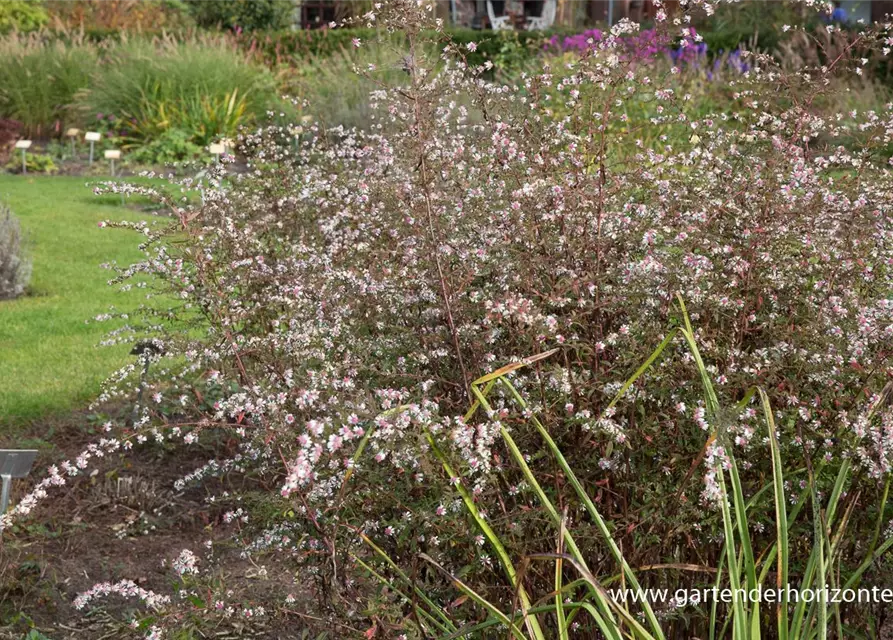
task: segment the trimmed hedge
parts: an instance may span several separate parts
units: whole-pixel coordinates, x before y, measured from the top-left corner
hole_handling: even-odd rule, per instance
[[[248,48],[259,50],[268,58],[275,60],[283,56],[324,56],[351,45],[351,41],[356,38],[366,41],[376,38],[377,33],[374,29],[321,29],[257,34],[246,39]],[[476,30],[468,28],[450,28],[445,31],[458,45],[465,45],[474,41],[477,45],[476,52],[468,52],[468,58],[471,63],[479,64],[489,59],[493,59],[501,53],[506,43],[510,41],[518,44],[525,48],[539,48],[551,37],[556,34],[570,34],[577,30],[519,31],[508,31]]]
[[[377,30],[362,28],[327,29],[248,32],[233,36],[243,50],[258,57],[269,65],[298,61],[305,57],[324,57],[352,46],[351,42],[355,37],[367,43],[378,36]],[[538,54],[553,35],[563,36],[579,33],[582,29],[561,27],[544,31],[493,31],[456,27],[446,29],[446,33],[460,46],[474,41],[477,45],[475,52],[467,51],[467,58],[471,64],[481,64],[487,60],[496,62],[509,56],[515,58]],[[754,39],[754,33],[747,24],[722,23],[699,28],[710,55],[730,52],[742,46],[749,47]],[[121,31],[113,29],[87,29],[82,32],[45,31],[48,40],[71,40],[75,34],[95,43],[111,40],[120,40],[124,37],[177,37],[177,32],[165,31]],[[760,50],[774,52],[784,36],[779,25],[768,24],[757,32],[756,44]],[[889,77],[889,71],[881,67],[880,77]],[[810,30],[819,23],[807,25]],[[647,29],[651,25],[643,24],[641,29]]]
[[[250,32],[271,29],[284,29],[293,21],[296,8],[294,3],[289,0],[187,0],[188,9],[199,27],[237,29]]]
[[[269,64],[313,56],[328,56],[344,48],[349,48],[354,37],[369,42],[377,37],[378,33],[375,29],[355,28],[346,29],[324,29],[277,31],[259,31],[233,36],[244,50],[256,54]],[[565,35],[576,33],[576,29],[554,29],[546,31],[507,31],[477,30],[466,28],[448,28],[447,32],[454,42],[464,45],[474,41],[477,45],[476,51],[466,53],[470,63],[477,64],[497,58],[508,44],[528,49],[533,53],[541,49],[544,43],[554,35]],[[77,34],[92,42],[118,41],[125,37],[176,37],[178,33],[167,31],[134,31],[124,32],[112,29],[87,29]],[[70,40],[75,33],[63,31],[49,31],[45,33],[48,40]]]
[[[272,31],[257,31],[234,36],[243,48],[260,53],[265,58],[273,61],[291,56],[314,55],[329,55],[343,48],[349,48],[354,37],[366,41],[376,38],[377,30],[362,28],[345,28],[341,29],[327,29]],[[583,29],[559,28],[543,31],[505,31],[479,30],[458,27],[445,29],[455,42],[463,45],[473,41],[478,45],[475,53],[468,56],[471,61],[480,63],[497,55],[507,39],[514,39],[522,45],[538,48],[554,35],[571,35],[579,32]],[[711,52],[730,51],[751,41],[754,32],[731,28],[713,31],[704,29],[701,33]],[[119,40],[123,37],[177,36],[177,32],[165,31],[122,31],[114,29],[93,28],[83,30],[83,36],[93,42]],[[759,33],[758,45],[761,49],[773,50],[781,39],[781,32],[776,33],[770,25]],[[70,40],[73,33],[64,31],[47,31],[48,39]]]

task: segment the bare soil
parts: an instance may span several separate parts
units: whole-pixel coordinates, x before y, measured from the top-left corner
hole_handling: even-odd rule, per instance
[[[249,606],[264,605],[269,615],[248,622],[238,615],[227,618],[197,614],[194,633],[183,638],[317,638],[320,621],[287,607],[269,607],[269,602],[282,603],[289,592],[301,596],[287,567],[268,566],[264,578],[257,579],[258,566],[239,556],[239,550],[231,542],[239,524],[224,524],[222,514],[233,507],[208,503],[207,495],[224,493],[234,479],[214,480],[177,492],[173,490],[174,481],[203,464],[211,456],[208,450],[179,447],[170,449],[157,445],[145,445],[125,455],[113,456],[64,487],[58,488],[31,514],[4,533],[0,545],[0,639],[41,638],[30,630],[35,629],[49,639],[76,638],[91,639],[145,637],[145,631],[137,632],[126,627],[135,613],[144,618],[148,611],[114,596],[96,603],[96,608],[79,611],[71,604],[76,596],[98,583],[130,579],[142,587],[172,597],[176,575],[168,565],[185,548],[202,558],[207,540],[214,540],[215,557],[226,572],[218,577],[230,595],[228,602]],[[15,442],[0,442],[3,447],[41,447],[30,479],[14,483],[13,502],[24,494],[50,464],[75,457],[88,443],[98,440],[99,430],[88,425],[97,418],[78,413],[61,421],[17,436]]]

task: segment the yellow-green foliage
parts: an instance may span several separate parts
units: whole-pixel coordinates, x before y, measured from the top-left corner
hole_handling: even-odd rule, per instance
[[[4,0],[0,5],[0,33],[11,30],[27,32],[37,29],[45,25],[48,20],[48,14],[41,4],[37,2],[30,2],[23,0]]]

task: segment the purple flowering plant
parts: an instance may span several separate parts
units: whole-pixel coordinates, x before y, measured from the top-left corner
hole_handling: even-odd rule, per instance
[[[721,51],[710,57],[707,45],[698,34],[694,27],[688,27],[679,37],[672,37],[664,30],[650,29],[639,31],[622,39],[621,47],[632,61],[643,63],[665,60],[682,68],[705,70],[710,80],[723,65],[739,73],[745,73],[751,66],[743,59],[741,50],[737,49],[725,55]],[[542,47],[546,53],[558,54],[573,53],[580,56],[598,50],[598,44],[602,42],[603,32],[599,29],[590,29],[577,34],[567,36],[553,35]]]

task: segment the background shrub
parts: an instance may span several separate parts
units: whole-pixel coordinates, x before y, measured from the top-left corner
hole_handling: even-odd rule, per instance
[[[128,160],[138,164],[157,165],[171,165],[187,160],[195,159],[205,153],[203,147],[193,142],[193,133],[179,129],[166,129],[156,137],[152,138],[145,143],[135,148],[128,156]]]
[[[351,48],[354,38],[368,43],[378,40],[378,32],[374,29],[355,27],[332,29],[318,29],[249,34],[239,38],[240,45],[247,50],[260,56],[270,65],[286,62],[300,64],[307,59],[329,56]],[[454,43],[465,48],[464,53],[470,64],[479,65],[488,60],[495,63],[504,53],[507,43],[518,46],[528,57],[535,57],[540,53],[545,42],[554,35],[565,35],[573,31],[566,28],[538,31],[501,32],[489,30],[477,30],[459,27],[449,27],[443,31]],[[424,36],[432,43],[442,39],[442,35],[431,31]],[[404,37],[398,31],[391,38],[393,42]],[[474,42],[476,46],[474,51],[468,50],[467,45]]]
[[[287,94],[298,96],[310,105],[310,113],[329,127],[341,125],[366,129],[380,121],[372,119],[377,110],[370,102],[369,94],[382,84],[406,84],[410,78],[405,65],[409,54],[405,40],[398,36],[380,41],[374,36],[369,40],[363,41],[360,47],[343,47],[324,55],[320,54],[296,58],[286,83]],[[430,47],[419,53],[429,59],[437,57],[434,47]]]
[[[6,0],[0,4],[0,34],[13,30],[24,32],[35,30],[45,25],[49,19],[48,13],[40,3],[26,0]]]
[[[11,152],[14,147],[14,143],[20,138],[21,123],[15,120],[3,118],[0,121],[0,161],[5,161],[7,155]]]
[[[31,275],[31,263],[26,257],[21,229],[17,219],[5,204],[0,203],[0,300],[15,298],[24,293]]]
[[[45,0],[51,28],[67,31],[73,29],[86,30],[117,31],[124,30],[153,31],[181,29],[193,24],[185,3],[180,0]]]
[[[58,167],[52,157],[44,154],[27,152],[25,155],[25,167],[28,173],[35,174],[35,173],[54,174],[58,172]],[[5,165],[6,170],[12,173],[22,173],[22,159],[20,153],[12,153],[10,158]]]
[[[297,5],[293,0],[217,0],[210,2],[203,0],[188,0],[188,7],[197,24],[202,27],[217,27],[242,31],[273,30],[287,29],[295,25]]]
[[[804,14],[793,3],[783,2],[762,3],[758,2],[744,2],[742,3],[727,3],[718,5],[714,15],[699,25],[699,31],[703,33],[704,39],[711,51],[719,52],[723,51],[728,52],[742,47],[773,53],[786,36],[782,30],[783,25],[795,26],[804,24]],[[812,24],[818,22],[814,16],[814,12],[810,12]]]

